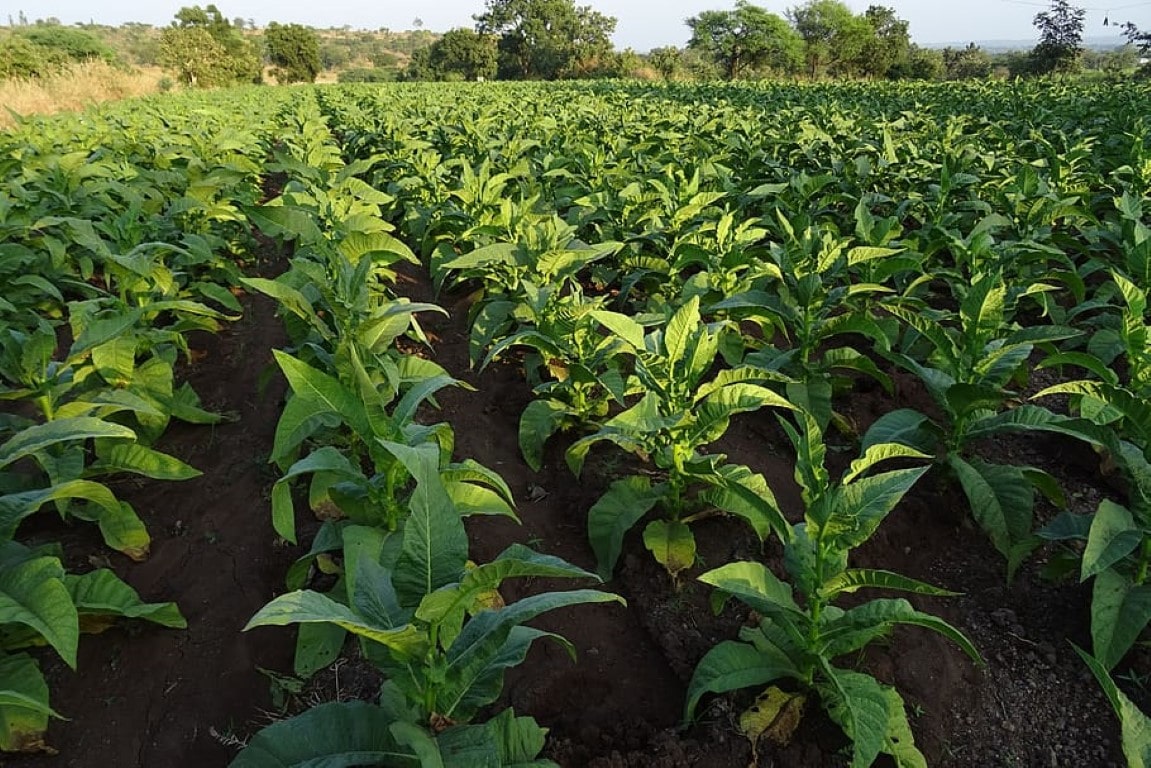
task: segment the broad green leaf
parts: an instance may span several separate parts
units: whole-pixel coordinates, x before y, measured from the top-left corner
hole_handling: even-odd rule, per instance
[[[65,574],[64,580],[79,614],[80,628],[82,632],[97,632],[109,626],[116,617],[141,619],[170,628],[186,628],[187,623],[174,602],[145,603],[136,591],[108,569],[98,569],[81,575]]]
[[[665,329],[663,342],[668,361],[679,361],[684,358],[691,338],[700,332],[700,325],[699,300],[698,296],[693,296],[670,318]]]
[[[117,506],[97,509],[93,517],[88,511],[72,510],[74,516],[90,520],[94,517],[99,526],[104,540],[107,545],[123,553],[139,563],[148,557],[151,539],[143,522],[130,504],[121,501]]]
[[[851,741],[852,757],[851,768],[870,768],[885,745],[889,719],[889,701],[882,686],[873,677],[862,673],[838,669],[825,663],[823,669],[826,680],[817,686],[827,712],[831,719],[839,725]]]
[[[589,542],[597,558],[597,571],[602,580],[610,579],[621,550],[625,534],[649,511],[659,502],[663,495],[663,486],[653,486],[648,478],[640,476],[629,476],[614,482],[589,511],[587,521]]]
[[[456,257],[441,264],[442,268],[460,270],[486,266],[492,264],[506,264],[510,265],[515,263],[515,254],[518,247],[515,243],[508,243],[496,243],[476,249]]]
[[[677,521],[654,520],[647,525],[643,533],[643,540],[645,546],[674,579],[683,570],[694,565],[696,550],[695,538],[687,524]]]
[[[765,540],[772,532],[786,542],[790,531],[788,524],[769,485],[763,476],[742,465],[723,464],[718,472],[696,477],[701,481],[712,485],[701,492],[698,498],[726,513],[740,517],[751,526],[760,540]]]
[[[343,648],[347,635],[347,630],[335,624],[323,623],[305,623],[298,626],[293,666],[293,674],[302,679],[310,679],[314,674],[335,662]]]
[[[820,587],[820,592],[823,597],[829,600],[840,594],[856,592],[860,589],[871,588],[900,591],[933,596],[956,596],[961,593],[952,592],[890,571],[870,569],[849,569],[831,578]]]
[[[926,454],[934,454],[937,449],[938,438],[932,428],[933,426],[929,418],[920,412],[909,409],[899,409],[886,413],[874,422],[863,438],[863,450],[868,450],[875,445],[887,443],[896,443],[904,445]]]
[[[1110,500],[1104,499],[1100,504],[1092,522],[1086,547],[1083,554],[1081,570],[1081,581],[1085,581],[1091,577],[1109,568],[1134,551],[1143,542],[1144,532],[1136,524],[1129,510]]]
[[[524,545],[514,544],[489,563],[479,565],[468,570],[456,588],[433,593],[424,598],[416,612],[416,617],[430,623],[438,622],[458,604],[471,607],[474,598],[486,592],[498,589],[505,580],[512,578],[536,577],[551,578],[586,578],[599,581],[595,575],[556,557],[537,553]],[[443,594],[447,599],[440,599]]]
[[[896,768],[928,768],[926,759],[916,746],[903,699],[895,688],[884,686],[883,691],[886,698],[889,718],[885,735],[885,742],[882,751],[893,758]]]
[[[799,671],[783,660],[763,654],[752,645],[733,641],[723,641],[711,649],[698,664],[689,683],[683,721],[687,724],[694,719],[697,707],[702,696],[708,693],[724,693],[750,687],[762,686],[780,678],[791,677],[801,678]]]
[[[502,650],[514,628],[546,612],[574,605],[615,602],[626,605],[625,601],[617,595],[594,590],[573,590],[533,595],[500,609],[483,611],[470,620],[448,650],[445,677],[446,682],[440,693],[438,701],[442,715],[451,716],[473,687],[486,678],[493,664],[499,665]]]
[[[174,481],[190,479],[202,475],[200,471],[172,456],[134,442],[118,442],[100,446],[97,453],[104,466],[111,470],[131,473],[158,480]]]
[[[894,459],[931,459],[930,455],[909,446],[898,443],[874,443],[867,446],[864,455],[854,460],[841,480],[841,484],[848,484],[857,479],[873,467],[882,462]]]
[[[95,438],[115,438],[133,440],[137,437],[131,429],[95,417],[72,417],[48,422],[25,429],[0,446],[0,469],[44,449],[61,443],[82,441]]]
[[[969,462],[953,453],[947,460],[960,482],[976,521],[987,534],[998,551],[1009,559],[1009,573],[1018,566],[1013,554],[1015,547],[1025,541],[1031,535],[1034,490],[1020,469],[1016,467],[992,464],[976,460]]]
[[[620,313],[598,310],[591,313],[593,318],[619,337],[636,351],[645,350],[644,333],[643,327],[631,317]]]
[[[1094,656],[1108,671],[1116,666],[1128,652],[1151,619],[1151,585],[1136,585],[1126,576],[1112,569],[1107,569],[1095,576],[1091,608],[1091,626]]]
[[[519,424],[519,446],[526,462],[530,468],[537,472],[542,468],[544,444],[558,429],[569,412],[564,404],[554,400],[538,399],[532,401],[523,411]]]
[[[244,631],[263,626],[286,626],[292,624],[315,623],[331,623],[357,635],[381,644],[404,656],[412,656],[418,653],[425,647],[426,639],[415,627],[408,625],[393,629],[368,623],[350,608],[333,600],[326,595],[309,590],[302,590],[279,596],[260,609],[244,627]]]
[[[242,278],[241,283],[274,299],[286,310],[309,323],[310,327],[326,339],[331,339],[331,332],[326,322],[319,318],[312,305],[302,292],[280,281],[261,278]]]
[[[534,766],[542,767],[555,765],[549,761],[535,761],[545,747],[547,729],[541,728],[532,717],[517,717],[510,708],[502,711],[486,723],[493,736],[499,752],[500,764],[512,768],[527,768]]]
[[[698,580],[739,599],[758,612],[764,614],[774,613],[778,605],[789,611],[801,612],[793,597],[791,586],[777,578],[764,564],[756,562],[734,562],[700,575]]]
[[[115,387],[122,387],[127,386],[131,383],[135,367],[135,358],[137,343],[137,338],[129,333],[94,347],[91,351],[92,361],[101,377],[109,384]]]
[[[385,709],[369,703],[357,702],[332,702],[314,707],[297,716],[273,724],[258,732],[230,764],[230,768],[350,768],[355,766],[390,765],[419,765],[415,752],[398,744],[390,729],[395,721]]]
[[[840,486],[835,490],[829,517],[823,524],[823,536],[830,538],[838,549],[849,550],[855,548],[868,539],[916,481],[929,470],[928,466],[912,469],[891,471],[858,479],[849,484]]]
[[[11,540],[21,520],[34,513],[46,502],[67,499],[78,499],[90,502],[106,510],[118,512],[120,503],[106,485],[84,480],[75,480],[56,485],[46,489],[31,491],[0,496],[0,540]]]
[[[272,350],[294,393],[306,398],[333,413],[339,414],[357,435],[367,435],[371,433],[363,403],[350,391],[336,379],[279,350]]]
[[[860,650],[874,638],[884,635],[896,624],[917,626],[931,630],[949,639],[962,649],[974,662],[982,664],[982,660],[977,650],[965,636],[947,622],[933,615],[918,611],[905,599],[888,599],[872,600],[842,613],[841,615],[826,622],[821,631],[828,659]]]
[[[282,205],[263,205],[246,210],[247,216],[266,236],[287,240],[297,240],[302,244],[308,245],[322,242],[324,238],[313,213],[303,209]]]
[[[21,624],[39,634],[48,645],[52,646],[70,667],[75,668],[79,631],[79,619],[69,591],[63,581],[64,571],[58,559],[44,556],[28,559],[11,566],[0,569],[0,624]]]
[[[446,585],[457,582],[463,573],[468,553],[468,538],[461,519],[445,489],[439,473],[439,452],[437,446],[425,444],[415,448],[379,440],[381,445],[401,461],[417,483],[410,500],[410,514],[404,527],[402,553],[395,569],[394,583],[402,605],[415,608],[425,596]]]
[[[1088,666],[1100,685],[1120,720],[1123,753],[1128,762],[1128,768],[1148,768],[1151,764],[1151,719],[1119,689],[1110,675],[1107,667],[1078,647],[1073,645],[1076,652]]]
[[[392,723],[389,728],[393,737],[400,746],[411,750],[418,760],[420,768],[445,768],[445,763],[436,740],[429,732],[420,726],[413,723],[400,721]]]

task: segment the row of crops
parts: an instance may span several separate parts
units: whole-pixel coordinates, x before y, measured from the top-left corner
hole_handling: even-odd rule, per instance
[[[1151,257],[1147,220],[1149,92],[1133,86],[1091,90],[1035,82],[1027,85],[641,86],[472,85],[246,91],[136,105],[86,119],[27,127],[4,139],[0,397],[15,402],[0,422],[0,510],[6,542],[0,568],[1,748],[35,747],[53,710],[29,647],[46,643],[71,662],[80,630],[106,628],[111,614],[179,626],[176,606],[145,604],[109,571],[67,575],[54,545],[19,543],[20,522],[40,510],[98,523],[108,545],[138,560],[148,554],[145,524],[100,478],[127,472],[175,482],[195,470],[153,447],[170,420],[218,421],[177,378],[190,331],[214,330],[241,310],[231,290],[259,292],[277,301],[290,343],[274,357],[290,388],[269,460],[279,469],[267,511],[278,534],[305,551],[286,576],[286,588],[248,626],[298,625],[295,672],[304,678],[332,664],[352,636],[386,681],[377,701],[327,703],[263,730],[237,756],[234,766],[289,766],[324,758],[360,765],[544,765],[545,731],[533,719],[490,708],[536,639],[570,644],[527,623],[548,610],[622,599],[598,588],[542,592],[508,603],[498,590],[509,578],[610,581],[632,535],[678,586],[693,578],[713,587],[716,608],[735,598],[751,620],[698,659],[683,708],[689,724],[707,696],[748,689],[755,698],[738,723],[752,742],[786,741],[806,710],[821,709],[847,735],[853,767],[890,755],[897,765],[924,765],[901,694],[858,667],[859,652],[901,624],[941,634],[979,664],[980,652],[955,626],[917,607],[915,597],[951,594],[888,568],[853,568],[851,559],[926,475],[962,494],[1010,580],[1028,559],[1043,557],[1050,578],[1092,582],[1090,648],[1078,650],[1119,714],[1131,764],[1151,750],[1146,719],[1111,679],[1151,620],[1151,354],[1147,310]],[[452,427],[435,421],[436,393],[465,385],[433,360],[419,316],[444,310],[403,297],[395,278],[402,264],[428,271],[437,289],[468,293],[472,365],[516,362],[535,396],[519,420],[520,453],[534,471],[559,459],[578,483],[588,457],[619,455],[623,468],[584,514],[594,573],[521,544],[482,564],[471,560],[465,517],[517,517],[511,488],[481,457],[457,457]],[[1079,441],[1095,452],[1118,488],[1090,515],[1068,510],[1059,468],[1011,464],[995,446],[1003,439]],[[736,420],[773,413],[791,448],[803,508],[782,508],[761,471],[710,451]],[[765,556],[752,561],[699,563],[695,531],[715,515],[741,520]],[[243,274],[255,233],[292,247],[289,268],[274,279]],[[869,424],[856,423],[845,405],[863,387],[887,391],[892,408]],[[931,399],[921,411],[902,406],[895,377],[914,380]],[[827,454],[829,441],[848,441],[857,457],[841,473]],[[304,506],[323,521],[299,541]]]

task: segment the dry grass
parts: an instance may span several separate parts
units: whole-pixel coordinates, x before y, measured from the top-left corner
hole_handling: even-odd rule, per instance
[[[81,110],[96,103],[157,93],[165,76],[162,70],[155,68],[128,70],[117,69],[101,61],[77,65],[47,78],[4,80],[0,83],[0,129],[12,126],[15,121],[9,110],[23,116]]]

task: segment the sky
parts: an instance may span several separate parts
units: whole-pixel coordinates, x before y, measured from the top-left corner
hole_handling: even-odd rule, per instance
[[[381,0],[370,3],[357,0],[214,0],[228,18],[242,17],[263,25],[270,21],[328,27],[410,29],[418,18],[427,30],[440,31],[462,26],[473,26],[472,16],[485,8],[483,0]],[[1049,4],[1038,0],[846,0],[857,13],[874,3],[894,8],[898,16],[909,21],[912,39],[921,44],[964,43],[969,41],[1032,40],[1037,36],[1031,19]],[[689,34],[683,20],[703,10],[732,8],[735,0],[576,0],[576,5],[588,5],[619,20],[614,40],[618,48],[630,47],[642,52],[662,45],[685,45]],[[130,20],[165,26],[182,5],[207,4],[213,0],[103,0],[1,0],[0,23],[5,23],[4,13],[16,17],[22,6],[29,19],[56,17],[65,23],[88,22],[116,25]],[[1121,44],[1118,24],[1131,20],[1143,29],[1151,28],[1151,0],[1139,3],[1128,0],[1097,0],[1072,4],[1088,9],[1085,30],[1086,38],[1112,37]],[[759,0],[755,4],[781,15],[801,0]],[[1104,27],[1105,18],[1113,25]]]

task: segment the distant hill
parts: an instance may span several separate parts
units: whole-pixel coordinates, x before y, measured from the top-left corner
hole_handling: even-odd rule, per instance
[[[1037,42],[1037,38],[1032,39],[959,41],[921,44],[927,48],[933,49],[954,48],[962,48],[973,42],[987,53],[999,53],[1011,51],[1021,51],[1033,49]],[[1086,49],[1099,51],[1109,51],[1125,45],[1126,41],[1117,31],[1114,35],[1085,37],[1083,42]]]

